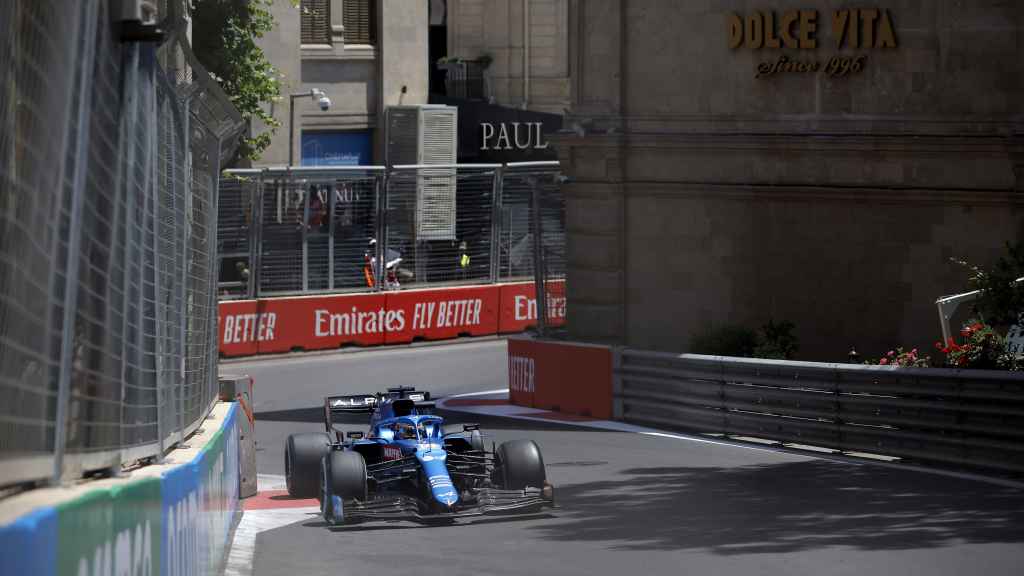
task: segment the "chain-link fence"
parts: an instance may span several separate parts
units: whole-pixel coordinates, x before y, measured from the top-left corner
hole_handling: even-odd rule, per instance
[[[221,259],[219,291],[222,299],[344,292],[358,292],[534,280],[533,207],[535,193],[542,199],[543,245],[548,250],[546,274],[564,275],[564,214],[557,161],[525,164],[489,164],[441,166],[347,167],[312,167],[229,171],[220,184],[218,246]]]
[[[56,0],[13,0],[0,4],[0,71],[5,81],[0,93],[0,211],[0,397],[0,485],[71,478],[160,455],[199,425],[216,397],[216,194],[221,161],[233,154],[243,123],[225,95],[192,56],[185,33],[184,2],[161,2],[160,27],[167,33],[161,43],[128,41],[116,25],[119,3],[106,0],[91,0],[70,4]]]

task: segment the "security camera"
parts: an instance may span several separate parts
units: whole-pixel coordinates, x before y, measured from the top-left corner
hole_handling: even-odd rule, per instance
[[[321,95],[317,101],[319,106],[322,111],[325,111],[329,109],[331,105],[331,100],[325,95]]]

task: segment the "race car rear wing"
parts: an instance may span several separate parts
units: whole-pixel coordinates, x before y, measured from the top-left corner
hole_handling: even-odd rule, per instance
[[[378,397],[374,395],[359,394],[361,395],[333,396],[329,396],[325,398],[325,409],[332,413],[371,413],[378,402]]]
[[[421,413],[430,413],[436,405],[430,398],[430,391],[417,391],[413,388],[403,387],[401,388],[388,388],[387,393],[327,396],[324,400],[324,417],[326,428],[330,434],[333,430],[333,415],[340,414],[370,414],[384,401],[391,400],[396,409],[401,405],[403,409],[410,412],[414,408]]]

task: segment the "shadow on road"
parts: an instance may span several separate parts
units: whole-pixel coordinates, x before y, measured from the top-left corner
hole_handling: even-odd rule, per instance
[[[782,553],[840,545],[868,550],[895,550],[939,547],[958,540],[967,543],[1003,543],[1024,542],[1024,492],[962,479],[871,466],[809,460],[797,462],[727,468],[656,467],[623,470],[621,479],[561,486],[557,492],[562,522],[530,527],[540,537],[563,541],[604,541],[609,548],[626,550],[703,549],[719,554]]]

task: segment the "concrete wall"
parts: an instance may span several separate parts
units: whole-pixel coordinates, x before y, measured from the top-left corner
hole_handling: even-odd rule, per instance
[[[222,571],[239,511],[239,419],[246,417],[236,403],[217,403],[200,429],[188,438],[188,445],[170,451],[161,463],[137,467],[118,476],[56,487],[40,488],[10,495],[0,503],[0,546],[5,574],[61,575],[104,574],[144,574],[174,576],[185,574],[216,574]]]
[[[569,0],[448,0],[448,52],[450,57],[473,59],[486,54],[492,57],[493,61],[487,72],[495,103],[505,106],[518,107],[522,105],[525,87],[524,78],[524,19],[528,6],[529,16],[529,90],[528,109],[544,112],[561,114],[568,107],[570,94],[569,47]]]
[[[685,351],[693,334],[727,322],[756,326],[770,318],[795,321],[805,359],[842,359],[852,346],[865,354],[877,354],[898,345],[928,349],[940,335],[934,298],[966,289],[966,271],[948,261],[954,255],[982,264],[992,261],[1004,242],[1024,237],[1024,5],[1017,3],[896,0],[878,4],[893,20],[898,47],[881,49],[836,48],[831,14],[847,4],[829,1],[767,4],[720,0],[696,3],[665,0],[592,0],[571,2],[573,88],[571,112],[565,123],[574,132],[552,139],[574,184],[568,186],[569,326],[578,338],[619,342],[646,348]],[[817,48],[805,50],[729,48],[728,14],[774,10],[775,21],[793,8],[818,10]],[[832,56],[867,56],[864,71],[842,78],[796,72],[755,79],[760,62],[775,63],[783,55],[796,60],[827,62]]]
[[[427,64],[428,42],[427,3],[404,0],[377,0],[378,27],[376,46],[345,44],[342,23],[342,0],[331,0],[332,43],[324,45],[300,45],[300,11],[290,0],[275,0],[271,9],[275,19],[274,29],[258,42],[267,56],[283,76],[282,100],[271,108],[275,118],[281,122],[269,148],[255,166],[283,165],[288,162],[288,94],[316,87],[324,90],[333,103],[329,111],[321,111],[315,102],[307,98],[296,99],[294,132],[295,164],[301,163],[301,129],[332,130],[375,130],[375,162],[382,162],[383,116],[384,106],[398,103],[411,104],[427,103]],[[404,97],[400,92],[403,85],[408,88]]]

